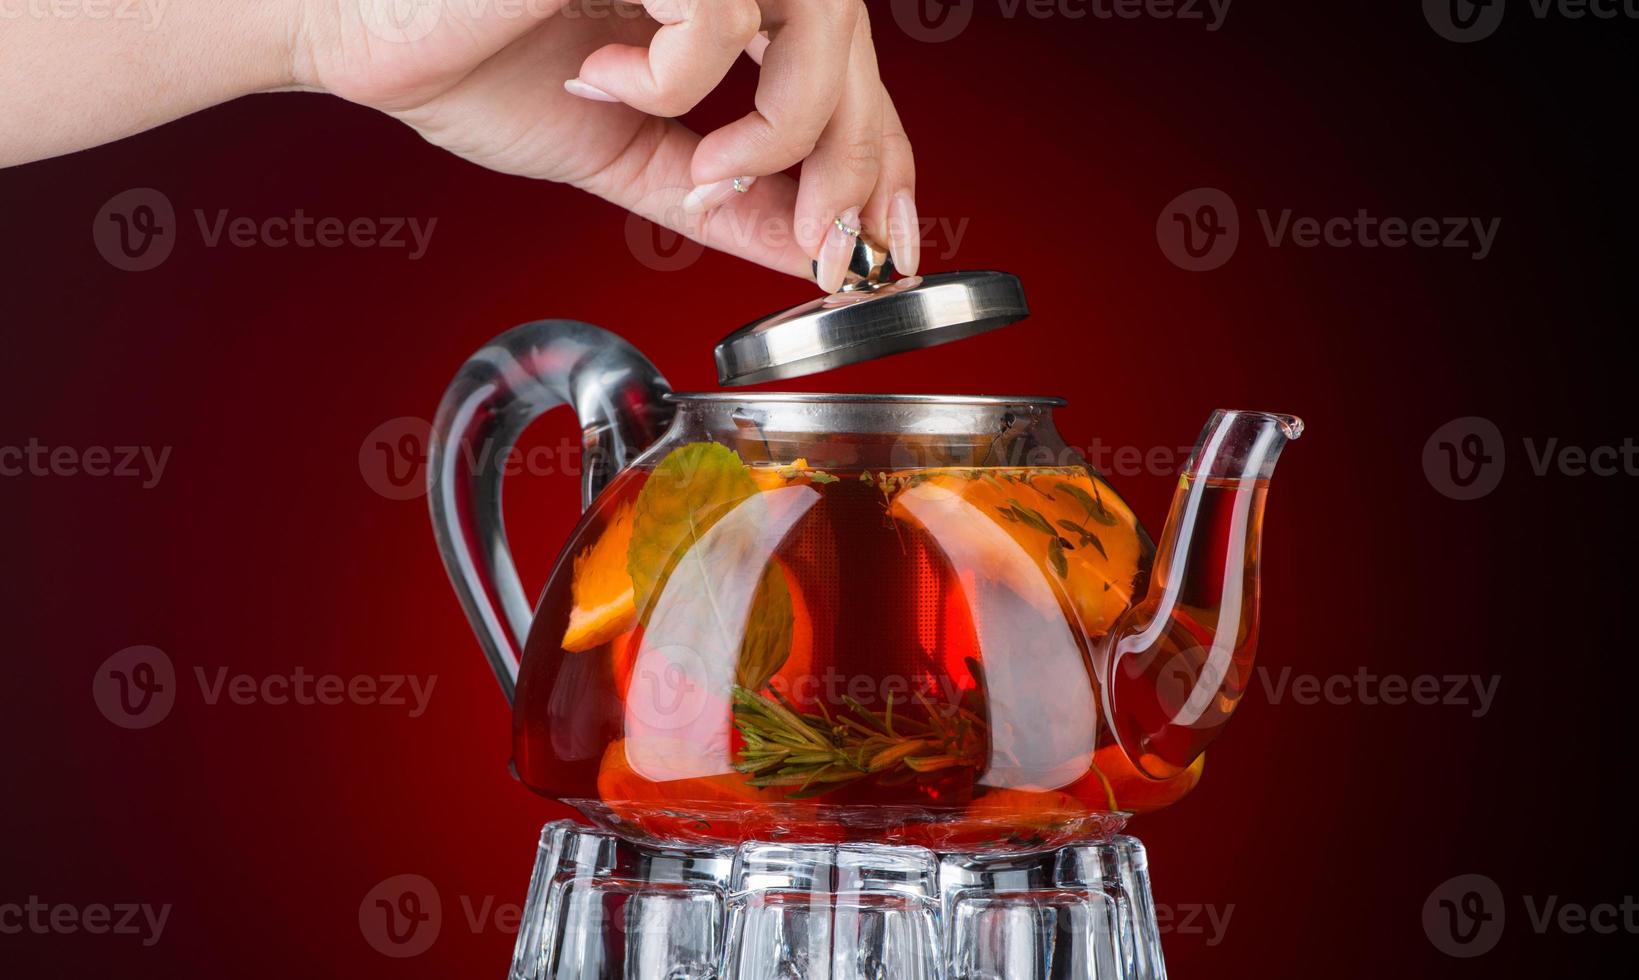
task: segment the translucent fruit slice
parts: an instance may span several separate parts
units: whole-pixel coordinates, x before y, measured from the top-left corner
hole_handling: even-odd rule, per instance
[[[632,504],[628,501],[620,505],[613,518],[595,542],[574,557],[571,591],[573,605],[561,646],[567,652],[584,652],[609,642],[631,630],[637,621],[633,583],[628,570],[628,554],[634,521]]]
[[[775,561],[784,574],[792,611],[792,637],[790,650],[782,667],[776,672],[773,682],[792,700],[805,704],[818,699],[813,653],[814,647],[814,626],[811,612],[798,580],[791,568],[784,560],[776,557]]]
[[[1175,803],[1189,793],[1198,783],[1204,770],[1204,752],[1186,769],[1169,778],[1159,780],[1150,778],[1134,768],[1120,748],[1114,745],[1107,745],[1095,751],[1093,767],[1085,776],[1061,790],[1094,806],[1138,814],[1153,812]]]
[[[934,505],[942,495],[971,507],[972,519],[1000,528],[1054,580],[1060,582],[1086,633],[1102,635],[1131,603],[1134,580],[1142,557],[1136,518],[1115,493],[1086,474],[1063,469],[951,468],[901,471],[887,475],[887,492],[893,496],[888,512],[897,519],[915,520],[905,496],[918,494]],[[975,540],[996,540],[985,527],[973,527]],[[960,530],[962,521],[942,521],[941,531]],[[999,560],[975,571],[1005,568],[1008,563]]]

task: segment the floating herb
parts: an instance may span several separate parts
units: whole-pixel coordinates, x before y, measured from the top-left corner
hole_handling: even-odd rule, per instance
[[[1017,516],[1026,524],[1051,536],[1057,537],[1057,533],[1045,517],[1039,512],[1024,506],[1017,499],[1009,498],[1007,502]]]
[[[1118,522],[1117,518],[1104,506],[1097,481],[1092,483],[1096,505],[1096,511],[1090,515],[1095,521],[1106,526],[1115,526]]]
[[[1118,523],[1117,518],[1106,509],[1098,495],[1097,482],[1092,483],[1094,491],[1090,494],[1082,488],[1068,482],[1057,482],[1054,489],[1063,490],[1085,508],[1087,518],[1107,526],[1113,526]]]
[[[1057,574],[1062,578],[1068,578],[1068,562],[1061,539],[1055,536],[1048,544],[1048,558]]]
[[[790,464],[779,468],[775,471],[778,476],[788,481],[799,478],[808,478],[812,483],[826,484],[838,482],[839,478],[823,471],[810,467],[805,457],[799,457]]]
[[[1064,528],[1079,536],[1078,546],[1090,546],[1099,552],[1108,561],[1108,555],[1102,543],[1094,533],[1073,521],[1062,519],[1058,521],[1059,526]]]
[[[771,688],[772,698],[737,684],[733,690],[735,724],[745,742],[733,768],[751,777],[747,782],[754,787],[795,787],[786,797],[801,798],[827,793],[841,784],[879,775],[885,783],[895,783],[955,767],[979,768],[984,763],[983,723],[975,714],[959,707],[948,708],[949,718],[918,694],[918,700],[928,712],[926,722],[896,715],[891,698],[884,713],[872,712],[853,698],[844,698],[848,710],[833,717],[821,705],[819,714],[801,712],[779,690]]]

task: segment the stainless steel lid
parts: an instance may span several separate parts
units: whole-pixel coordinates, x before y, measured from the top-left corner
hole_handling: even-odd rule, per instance
[[[953,271],[893,280],[893,266],[885,250],[859,237],[844,287],[840,291],[747,324],[723,339],[714,349],[720,384],[727,387],[795,377],[973,336],[1025,318],[1029,313],[1020,281],[1009,273],[990,271]]]

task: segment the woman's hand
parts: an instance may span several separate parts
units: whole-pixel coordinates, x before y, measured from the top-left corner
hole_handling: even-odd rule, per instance
[[[856,228],[888,243],[898,268],[913,273],[919,261],[912,152],[880,77],[862,0],[508,0],[302,0],[291,65],[294,82],[386,111],[415,128],[428,140],[494,170],[573,184],[723,251],[805,278],[817,258],[819,284],[829,292],[840,286]],[[672,119],[699,104],[743,54],[761,65],[754,111],[702,138]],[[780,172],[801,162],[800,184]]]
[[[821,286],[838,287],[853,244],[847,230],[862,228],[890,246],[897,267],[914,273],[919,260],[912,155],[897,114],[881,83],[862,0],[495,0],[170,0],[136,7],[153,17],[7,17],[0,49],[0,168],[114,140],[240,95],[294,88],[329,92],[393,114],[439,145],[492,169],[573,184],[719,249],[804,278],[817,258]],[[743,54],[761,65],[754,112],[702,138],[671,119],[701,102]],[[780,172],[801,162],[800,184]]]

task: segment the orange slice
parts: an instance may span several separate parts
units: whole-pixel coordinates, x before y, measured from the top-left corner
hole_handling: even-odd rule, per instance
[[[1158,780],[1149,778],[1134,768],[1120,748],[1114,745],[1106,745],[1095,752],[1093,769],[1073,784],[1063,787],[1063,791],[1101,809],[1112,808],[1137,814],[1153,812],[1175,803],[1190,792],[1199,781],[1204,770],[1204,753],[1185,770],[1170,778]]]
[[[897,519],[917,521],[914,512],[938,506],[950,515],[939,523],[938,533],[968,533],[977,543],[1012,542],[1061,588],[1086,633],[1097,636],[1107,631],[1132,602],[1132,587],[1141,557],[1136,517],[1109,487],[1084,473],[1024,468],[934,469],[889,473],[890,486],[897,487],[889,513]],[[1011,564],[1001,556],[972,570],[980,575],[1003,570]],[[992,527],[1006,531],[1007,538],[995,537]]]
[[[813,664],[814,630],[812,616],[793,570],[783,559],[775,556],[773,560],[782,571],[790,600],[792,624],[791,645],[784,663],[771,679],[769,686],[776,688],[784,695],[805,708],[812,707],[819,695],[819,687]]]
[[[634,628],[637,619],[633,583],[628,570],[628,554],[633,528],[633,506],[629,500],[619,505],[614,517],[597,539],[574,558],[571,591],[573,605],[561,646],[567,652],[585,652],[609,642]]]

